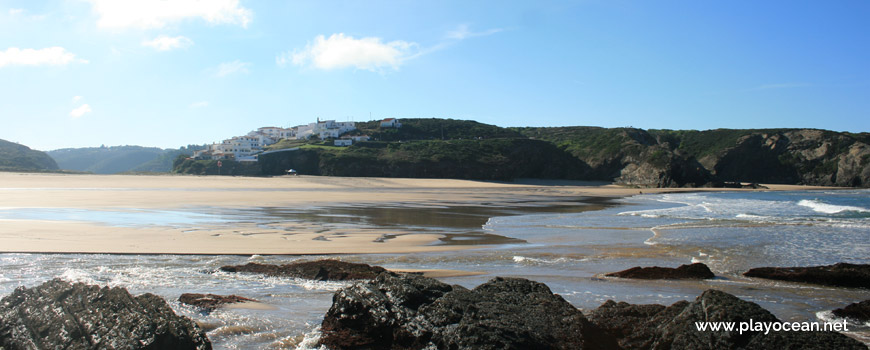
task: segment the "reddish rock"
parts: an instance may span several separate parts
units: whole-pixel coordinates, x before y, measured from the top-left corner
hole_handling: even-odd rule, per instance
[[[754,268],[745,273],[744,276],[786,281],[832,286],[859,288],[870,288],[870,264],[857,264],[840,263],[833,265],[805,267],[768,267]]]
[[[614,277],[640,279],[710,279],[715,277],[712,271],[703,263],[696,263],[689,265],[682,265],[677,268],[670,268],[654,266],[655,267],[635,267],[621,271],[607,274],[606,276]]]
[[[271,276],[291,277],[324,281],[363,280],[367,280],[372,279],[382,272],[387,270],[378,266],[373,266],[366,264],[345,262],[337,260],[327,259],[322,260],[293,263],[281,265],[274,265],[254,263],[249,263],[244,265],[230,266],[224,266],[220,268],[222,271],[231,272],[242,272],[259,273]]]

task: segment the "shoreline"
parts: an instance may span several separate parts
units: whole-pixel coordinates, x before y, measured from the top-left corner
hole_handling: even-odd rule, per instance
[[[614,199],[640,194],[719,191],[831,190],[839,188],[787,185],[768,185],[769,189],[699,188],[633,188],[597,183],[534,180],[523,183],[512,183],[443,179],[369,178],[321,177],[310,176],[259,178],[198,176],[109,175],[0,173],[0,210],[48,211],[47,218],[0,218],[5,227],[0,233],[1,253],[56,254],[189,255],[297,255],[390,254],[454,251],[504,243],[497,240],[451,243],[443,239],[453,234],[463,235],[462,230],[474,226],[475,221],[456,223],[457,232],[412,228],[423,219],[439,224],[453,214],[438,212],[444,207],[466,217],[470,213],[480,216],[519,215],[531,213],[540,208],[565,208],[579,211],[600,209]],[[148,215],[200,215],[213,209],[211,216],[221,218],[221,212],[250,211],[255,217],[269,211],[292,211],[286,219],[280,213],[261,222],[248,220],[200,222],[150,224]],[[347,212],[338,212],[335,217],[364,215],[369,210],[383,210],[368,214],[384,222],[368,226],[332,219],[318,211],[338,210],[345,207]],[[112,216],[131,217],[138,225],[112,223]],[[102,223],[80,217],[82,212],[106,217]],[[396,217],[398,208],[409,217]]]

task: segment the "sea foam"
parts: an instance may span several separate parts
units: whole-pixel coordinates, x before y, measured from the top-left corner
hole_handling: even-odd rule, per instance
[[[846,212],[855,212],[870,213],[870,209],[859,207],[854,206],[836,205],[825,203],[821,201],[817,200],[809,200],[805,199],[799,201],[797,205],[809,208],[816,212],[820,213],[829,214],[836,214]]]

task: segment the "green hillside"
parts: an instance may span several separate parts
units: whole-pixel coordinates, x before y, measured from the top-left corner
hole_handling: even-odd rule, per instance
[[[44,152],[33,150],[26,146],[4,140],[0,140],[0,171],[44,171],[57,170],[58,166],[55,161]]]
[[[57,163],[59,167],[63,169],[104,174],[113,174],[127,172],[169,172],[172,167],[172,162],[179,154],[191,155],[195,149],[201,148],[201,146],[192,145],[178,149],[164,149],[153,147],[129,146],[96,147],[84,148],[72,148],[60,149],[47,152]]]

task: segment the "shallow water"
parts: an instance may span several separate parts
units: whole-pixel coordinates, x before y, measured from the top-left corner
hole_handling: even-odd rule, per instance
[[[822,312],[870,298],[870,290],[822,287],[745,278],[740,274],[751,267],[830,264],[840,262],[870,264],[870,191],[843,191],[825,192],[759,192],[644,195],[618,200],[621,206],[572,202],[553,207],[550,202],[519,203],[511,207],[417,205],[412,208],[399,204],[385,207],[277,208],[237,209],[198,208],[174,211],[146,210],[117,211],[27,210],[0,210],[0,218],[38,217],[42,219],[100,222],[112,226],[159,225],[181,227],[200,225],[254,223],[273,226],[292,221],[313,223],[335,232],[350,227],[385,231],[396,230],[444,234],[443,244],[489,244],[458,252],[329,256],[343,260],[381,265],[388,268],[444,269],[479,271],[484,275],[442,278],[444,282],[473,287],[495,276],[523,277],[546,283],[554,291],[579,308],[589,310],[610,299],[641,303],[670,304],[679,300],[692,300],[705,289],[717,288],[762,305],[783,320],[816,321]],[[227,256],[0,254],[0,295],[10,294],[17,285],[34,286],[52,277],[127,288],[135,294],[149,292],[164,296],[178,312],[193,318],[206,327],[216,349],[294,348],[304,335],[313,331],[330,305],[332,293],[346,284],[219,272],[219,266],[250,262],[283,263],[299,259],[312,260],[323,256]],[[696,261],[705,262],[719,277],[708,281],[639,281],[605,278],[603,274],[635,266],[675,266]],[[233,294],[254,298],[275,307],[271,310],[220,309],[208,315],[175,302],[180,294],[190,292]]]

